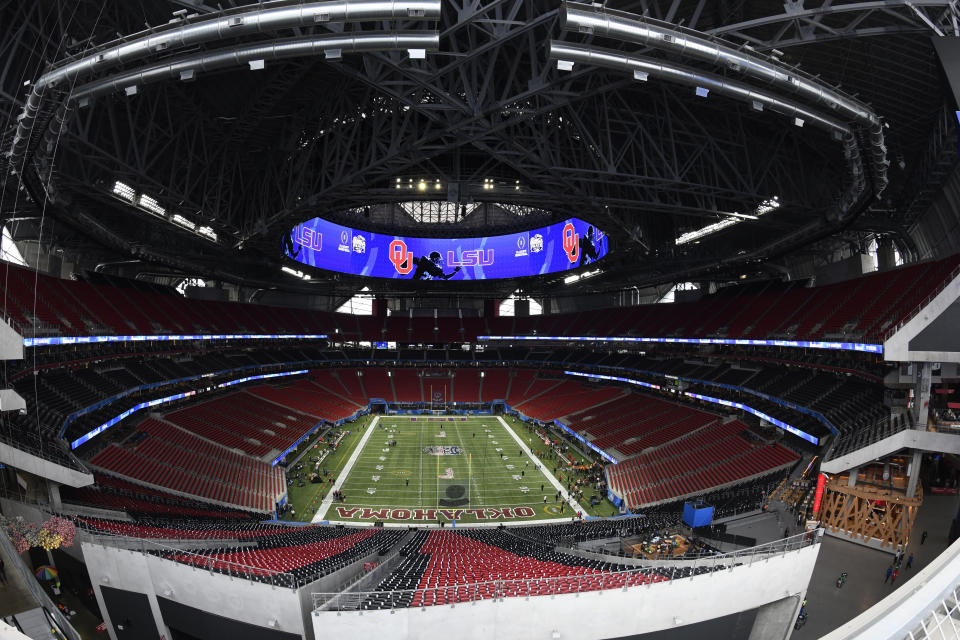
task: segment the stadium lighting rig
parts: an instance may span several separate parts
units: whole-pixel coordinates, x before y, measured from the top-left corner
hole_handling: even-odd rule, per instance
[[[146,193],[138,193],[135,188],[117,179],[109,193],[126,204],[176,226],[181,229],[188,231],[210,242],[217,243],[219,239],[217,232],[210,226],[201,226],[192,220],[179,213],[169,214],[156,198]]]
[[[743,214],[736,212],[725,212],[721,215],[729,216],[720,221],[692,231],[687,232],[676,238],[675,243],[677,245],[685,244],[715,233],[740,223],[745,220],[756,220],[760,217],[777,209],[780,207],[779,196],[774,197],[763,201],[756,208],[752,214]]]
[[[575,274],[568,276],[564,278],[564,284],[570,284],[586,279],[593,277],[601,273],[601,269],[596,269],[591,271],[587,271],[580,274]]]
[[[310,275],[303,273],[302,271],[296,270],[286,266],[282,266],[281,271],[290,275],[292,275],[308,282],[311,278]]]

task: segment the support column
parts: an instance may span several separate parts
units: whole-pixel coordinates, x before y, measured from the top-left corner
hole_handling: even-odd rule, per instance
[[[912,451],[912,458],[908,468],[908,483],[905,494],[907,498],[914,498],[922,464],[922,451],[917,449]]]
[[[913,363],[916,368],[916,385],[914,391],[914,416],[916,419],[916,428],[922,430],[927,429],[931,391],[932,363],[928,362]]]
[[[803,593],[786,597],[780,600],[770,603],[759,608],[748,640],[786,640],[792,632],[801,606]]]
[[[849,470],[848,485],[849,487],[853,487],[857,485],[856,484],[858,477],[859,467],[855,467]]]
[[[50,507],[54,512],[59,513],[62,509],[62,503],[58,484],[51,481],[47,481],[48,489],[48,496]]]

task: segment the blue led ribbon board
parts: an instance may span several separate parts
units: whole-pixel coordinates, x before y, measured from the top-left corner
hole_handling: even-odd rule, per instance
[[[203,392],[191,391],[152,400],[138,404],[111,419],[79,438],[71,442],[71,450],[75,449],[139,410],[171,402],[196,395]],[[307,373],[306,369],[294,371],[250,376],[226,382],[217,386],[218,389],[249,381],[263,379],[295,375]]]
[[[646,343],[706,344],[721,345],[748,346],[768,346],[798,348],[841,350],[883,354],[883,345],[876,344],[845,342],[768,340],[747,339],[693,338],[665,338],[621,336],[604,337],[584,336],[502,336],[487,335],[476,338],[480,341],[552,341],[575,342]]]
[[[744,404],[688,392],[683,394],[703,401],[740,409],[769,422],[813,444],[819,444],[819,439],[782,421]],[[565,374],[600,380],[623,382],[660,390],[659,386],[630,378],[571,371],[564,371]]]
[[[233,334],[199,335],[127,335],[105,336],[77,336],[57,337],[23,338],[23,347],[66,345],[128,342],[153,342],[197,340],[275,340],[302,339],[327,339],[327,334]]]

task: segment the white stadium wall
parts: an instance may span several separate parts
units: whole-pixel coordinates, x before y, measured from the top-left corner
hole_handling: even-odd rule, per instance
[[[108,624],[112,640],[117,640],[100,589],[101,585],[147,595],[159,631],[166,639],[172,636],[162,620],[158,596],[213,614],[273,631],[284,631],[312,640],[312,629],[305,635],[300,603],[297,591],[232,577],[134,551],[123,550],[85,542],[81,546],[98,602]]]
[[[780,619],[771,621],[771,616],[758,615],[759,625],[769,625],[761,629],[755,624],[753,637],[769,640],[780,640],[788,635],[771,635],[772,629],[791,630],[816,562],[819,544],[730,569],[689,578],[629,588],[550,596],[505,598],[431,607],[382,610],[313,612],[315,637],[438,640],[487,640],[497,638],[601,640],[670,629],[772,604]],[[794,606],[785,611],[781,603],[786,598],[794,598]]]

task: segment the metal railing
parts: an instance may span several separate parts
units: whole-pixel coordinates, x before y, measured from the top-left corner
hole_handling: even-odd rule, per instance
[[[895,325],[889,328],[884,332],[883,341],[884,343],[888,340],[906,324],[910,321],[952,282],[960,273],[960,264],[951,271],[949,275],[936,286],[933,291],[926,296],[921,302],[916,305]]]
[[[53,619],[60,630],[68,640],[82,640],[81,636],[73,627],[68,620],[51,600],[30,570],[22,561],[12,543],[3,532],[0,532],[0,545],[3,549],[3,554],[12,561],[8,565],[10,570],[18,572],[26,586],[36,600],[38,605],[44,609],[47,615]]]
[[[919,640],[953,638],[960,638],[960,586],[953,589],[947,596],[940,599],[931,608],[929,616],[919,622],[917,627],[907,633],[908,640]]]
[[[147,539],[115,535],[101,532],[94,535],[84,531],[83,541],[110,547],[136,551],[206,570],[209,574],[219,573],[233,577],[262,582],[274,586],[295,589],[303,585],[292,572],[279,572],[268,569],[217,559],[210,556]],[[205,539],[196,541],[201,544],[210,544],[212,540]],[[223,544],[227,545],[232,541],[224,538]]]
[[[830,461],[844,456],[881,441],[905,430],[912,428],[911,422],[905,417],[896,421],[893,416],[885,416],[877,421],[858,428],[851,432],[841,434],[833,443],[831,447],[824,456],[824,461]]]
[[[754,562],[798,550],[819,543],[824,529],[817,529],[761,545],[728,553],[702,557],[680,564],[675,568],[661,565],[600,574],[501,580],[412,589],[341,593],[337,592],[311,593],[315,610],[348,611],[366,608],[384,609],[469,602],[478,600],[565,594],[612,589],[619,589],[652,583],[651,578],[669,571],[680,574],[676,579],[691,577],[740,565],[750,565]]]

